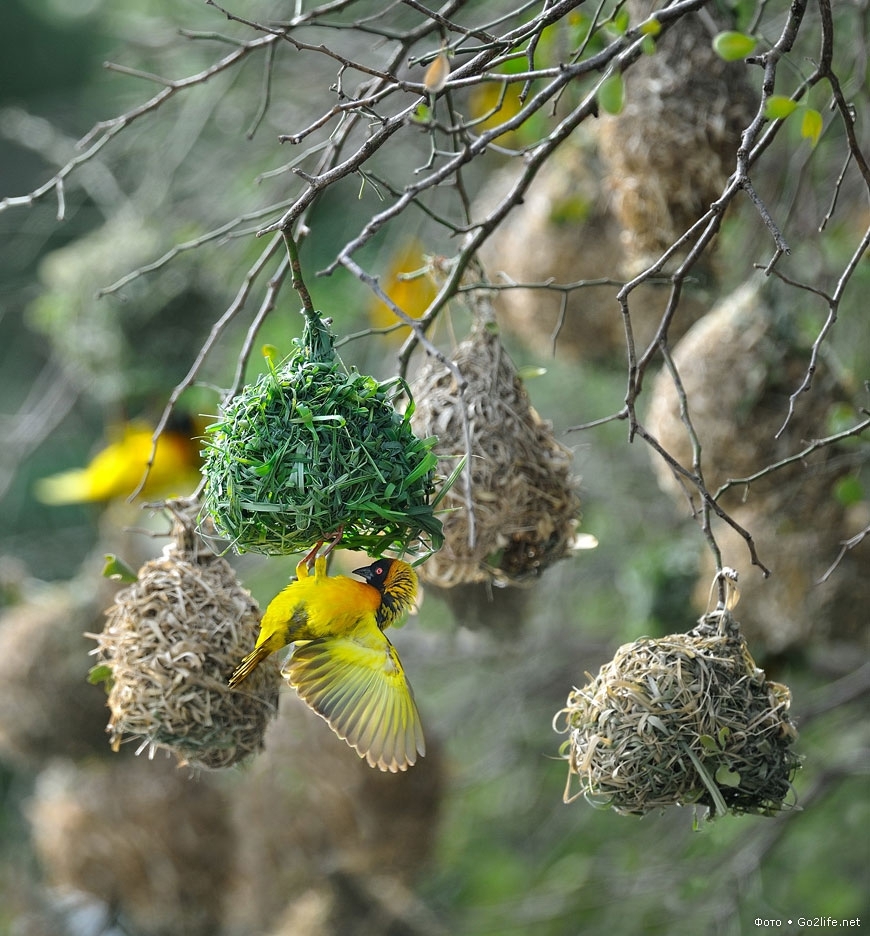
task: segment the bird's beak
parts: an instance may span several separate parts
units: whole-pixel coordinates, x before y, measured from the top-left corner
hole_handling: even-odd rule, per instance
[[[359,569],[353,570],[352,574],[357,575],[363,578],[367,582],[371,582],[371,567],[364,567]]]

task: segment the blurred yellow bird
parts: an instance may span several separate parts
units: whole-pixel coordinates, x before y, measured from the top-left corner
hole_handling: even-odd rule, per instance
[[[296,565],[297,578],[272,600],[264,614],[255,648],[242,660],[230,678],[229,685],[235,688],[270,654],[293,642],[295,647],[282,673],[300,697],[372,766],[389,772],[404,771],[426,752],[419,712],[399,657],[382,630],[398,621],[413,603],[417,592],[417,577],[410,564],[387,557],[353,572],[366,581],[360,582],[345,576],[327,576],[325,555],[314,561],[314,574],[310,576],[306,559]]]
[[[106,501],[130,496],[142,480],[153,446],[153,428],[144,422],[132,422],[124,425],[109,444],[95,455],[86,467],[64,472],[35,481],[34,492],[38,500],[50,505]],[[191,437],[194,431],[193,421],[185,417],[167,428],[159,439],[153,462],[141,494],[145,498],[167,493],[184,493],[197,483],[200,457],[198,443]]]

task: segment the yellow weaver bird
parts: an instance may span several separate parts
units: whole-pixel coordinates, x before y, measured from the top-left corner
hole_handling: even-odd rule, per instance
[[[315,558],[313,575],[309,574],[307,558],[296,565],[297,578],[273,599],[263,616],[255,648],[242,660],[229,679],[230,687],[238,686],[267,656],[292,642],[296,645],[282,673],[303,701],[329,723],[331,729],[372,766],[389,772],[404,771],[426,752],[418,709],[398,655],[382,630],[398,621],[413,603],[417,592],[417,577],[409,563],[390,558],[380,559],[352,573],[363,578],[363,583],[345,576],[327,576],[325,555]]]
[[[142,480],[152,451],[153,428],[145,422],[131,422],[122,426],[108,445],[96,454],[86,467],[67,471],[35,481],[34,493],[41,502],[52,505],[107,501],[130,496]],[[141,495],[146,498],[169,492],[181,494],[196,485],[199,474],[199,445],[191,436],[195,430],[192,420],[186,418],[177,425],[171,424],[159,438],[153,462]]]

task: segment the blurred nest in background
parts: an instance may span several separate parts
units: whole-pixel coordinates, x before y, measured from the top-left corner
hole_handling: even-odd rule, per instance
[[[289,358],[278,369],[272,368],[222,407],[220,421],[210,426],[204,462],[204,504],[220,534],[229,538],[236,550],[282,555],[301,551],[342,531],[342,547],[380,555],[387,549],[438,548],[442,528],[429,503],[436,458],[431,450],[436,440],[416,438],[410,424],[411,404],[403,417],[395,410],[392,400],[408,388],[398,379],[381,383],[368,376],[346,370],[333,351],[334,338],[317,312],[306,318],[304,335]]]
[[[440,815],[447,781],[443,748],[431,737],[427,739],[427,755],[409,772],[393,774],[374,771],[347,746],[335,744],[331,734],[322,730],[322,720],[292,695],[282,696],[280,717],[269,725],[265,751],[244,770],[228,776],[235,784],[231,800],[231,817],[237,836],[235,874],[229,889],[227,929],[234,932],[278,932],[275,922],[285,909],[297,920],[299,933],[320,932],[298,922],[308,887],[331,887],[341,879],[346,884],[329,897],[330,916],[342,909],[345,915],[356,913],[356,922],[327,926],[324,931],[339,934],[364,931],[363,921],[381,902],[355,899],[353,893],[384,892],[397,886],[411,889],[437,848]]]
[[[817,584],[838,553],[841,542],[867,522],[859,504],[849,506],[837,494],[840,481],[859,469],[866,452],[855,439],[852,445],[826,446],[749,483],[732,485],[717,501],[754,538],[760,558],[774,573],[766,580],[753,568],[744,538],[729,526],[717,522],[716,533],[725,562],[740,572],[746,610],[742,621],[743,631],[758,649],[777,653],[804,644],[811,638],[858,640],[866,645],[866,610],[870,597],[870,568],[867,550],[851,552],[828,582]],[[794,330],[792,308],[781,314],[762,299],[759,285],[749,282],[724,299],[685,335],[672,352],[700,447],[706,488],[714,494],[727,480],[746,478],[805,449],[810,441],[828,436],[837,410],[849,409],[849,392],[827,366],[817,368],[810,392],[800,394],[786,426],[790,395],[801,385],[810,354]],[[653,382],[646,426],[666,450],[688,469],[693,465],[692,441],[681,415],[681,399],[669,370],[663,369]],[[659,484],[680,505],[687,506],[691,485],[680,482],[663,459],[653,452],[651,456]],[[699,574],[695,605],[703,607],[714,559],[708,552]]]
[[[223,911],[222,898],[232,865],[233,843],[226,798],[203,776],[195,782],[165,759],[144,764],[124,758],[107,762],[90,762],[79,765],[60,760],[41,772],[27,810],[36,851],[48,883],[57,889],[57,898],[88,893],[105,904],[107,915],[120,916],[125,924],[124,931],[143,936],[211,936],[219,930]]]
[[[622,226],[613,213],[601,181],[605,171],[597,151],[598,143],[588,130],[580,128],[546,161],[507,223],[500,225],[480,249],[482,263],[506,284],[496,293],[495,304],[501,323],[538,354],[551,356],[555,349],[577,359],[609,362],[623,359],[626,352],[625,320],[616,296],[626,277],[626,254]],[[653,338],[667,306],[670,290],[667,281],[640,284],[630,295],[630,310],[635,343],[643,347]],[[697,283],[687,284],[683,288],[679,310],[670,327],[671,336],[681,335],[701,311],[703,299]],[[479,198],[476,208],[482,214],[499,204],[520,172],[513,166],[494,176]]]
[[[811,439],[825,436],[827,418],[834,405],[849,398],[845,390],[827,368],[816,372],[811,392],[802,394],[784,431],[790,394],[799,386],[809,361],[809,352],[795,331],[792,314],[781,314],[763,299],[759,282],[754,278],[724,298],[679,341],[672,353],[689,407],[689,415],[702,447],[705,481],[712,492],[729,479],[747,477],[766,465],[789,456]],[[692,466],[692,443],[680,413],[681,401],[669,371],[663,369],[652,384],[647,424],[662,446],[685,466]],[[723,506],[744,504],[773,489],[781,489],[785,479],[799,479],[826,490],[835,472],[844,470],[833,461],[831,450],[818,451],[796,464],[752,482],[747,492],[740,485],[725,495]],[[655,456],[653,462],[660,486],[679,502],[686,500],[683,487],[663,459]]]
[[[753,660],[730,610],[718,610],[705,615],[691,632],[654,639],[645,637],[619,648],[614,656],[585,687],[571,692],[566,707],[556,718],[570,735],[568,746],[569,775],[566,802],[583,795],[593,804],[613,807],[617,812],[643,814],[674,805],[707,805],[714,815],[752,813],[772,815],[781,810],[800,760],[791,747],[798,734],[789,718],[790,692],[786,686],[768,681]],[[570,792],[576,776],[580,790]]]
[[[28,310],[28,322],[51,342],[65,371],[80,390],[104,404],[129,406],[162,395],[186,371],[198,345],[198,336],[213,324],[215,305],[224,299],[215,267],[196,251],[185,251],[171,263],[152,270],[147,277],[130,277],[130,271],[144,267],[169,246],[164,218],[161,226],[151,224],[128,201],[98,228],[49,253],[39,266],[40,291]],[[123,289],[95,303],[95,294],[124,278]]]
[[[714,33],[730,25],[715,26],[709,19],[688,16],[656,42],[654,54],[641,56],[625,73],[625,104],[619,115],[601,115],[599,137],[605,187],[611,191],[614,211],[624,229],[621,240],[626,252],[628,271],[638,272],[651,263],[701,217],[722,193],[734,168],[742,131],[751,121],[757,95],[747,82],[744,62],[725,62],[711,47]],[[651,3],[629,0],[628,6],[633,22],[647,17]]]
[[[193,528],[196,503],[176,501],[174,540],[164,548],[162,557],[148,562],[141,568],[137,582],[119,592],[107,614],[103,633],[95,636],[99,663],[94,675],[108,680],[110,717],[108,731],[115,751],[126,736],[141,739],[147,746],[172,750],[182,763],[204,768],[225,768],[261,749],[267,721],[276,714],[280,678],[278,662],[271,657],[254,672],[242,691],[228,689],[227,678],[239,660],[255,642],[259,629],[260,611],[249,593],[239,585],[233,568],[201,543]]]
[[[82,757],[105,751],[105,696],[87,682],[91,644],[84,635],[102,619],[101,602],[108,600],[110,589],[108,582],[97,597],[94,593],[94,583],[89,572],[80,578],[61,584],[26,583],[16,603],[0,611],[0,757],[28,767],[39,766],[50,758],[59,756]]]
[[[423,366],[414,383],[417,405],[411,421],[421,435],[435,435],[439,445],[439,471],[448,476],[454,470],[457,458],[467,451],[471,459],[441,500],[445,515],[443,548],[418,569],[422,580],[445,588],[464,583],[490,581],[499,585],[516,584],[540,574],[546,567],[571,553],[580,511],[576,479],[571,476],[573,454],[555,439],[551,426],[536,413],[509,356],[504,349],[490,316],[478,315],[470,335],[457,346],[451,357],[464,384],[460,386],[453,370],[436,360]]]

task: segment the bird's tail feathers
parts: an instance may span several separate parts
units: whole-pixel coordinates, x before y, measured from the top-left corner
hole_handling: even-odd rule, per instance
[[[44,504],[55,506],[83,502],[91,500],[90,482],[87,472],[81,469],[72,470],[37,480],[34,485],[34,492],[37,499]]]
[[[229,687],[233,688],[237,686],[247,678],[260,663],[270,655],[271,649],[264,645],[260,645],[244,657],[232,674],[228,682]]]

